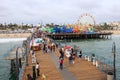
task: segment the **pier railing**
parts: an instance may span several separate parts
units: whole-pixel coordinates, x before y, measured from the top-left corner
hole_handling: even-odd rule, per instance
[[[99,56],[95,54],[94,55],[96,56],[93,56],[93,53],[88,53],[90,54],[84,53],[83,54],[83,58],[85,58],[85,60],[90,61],[94,64],[92,65],[94,65],[100,70],[106,73],[111,72],[113,73],[113,61],[109,60],[108,59],[101,56]]]
[[[95,66],[101,71],[106,73],[111,72],[113,73],[114,70],[113,65],[113,61],[110,60],[104,57],[96,55],[97,54],[91,53],[83,53],[83,58],[87,61],[88,61],[92,62],[94,66]],[[66,45],[67,44],[61,44],[58,42],[55,43],[59,44],[59,47]],[[77,52],[78,54],[81,49],[76,50],[79,52]],[[72,46],[72,45],[71,44],[71,46]],[[94,56],[93,57],[93,55],[94,55]]]
[[[46,33],[46,36],[51,38],[55,40],[66,40],[64,39],[69,40],[70,40],[74,39],[72,40],[77,39],[107,39],[111,38],[112,33],[108,32],[102,33],[104,32],[96,32],[92,33],[55,33],[57,34]]]
[[[19,80],[22,80],[22,77],[24,72],[25,66],[26,66],[30,65],[28,63],[28,54],[30,50],[30,46],[29,48],[30,44],[31,37],[28,37],[26,41],[26,46],[25,50],[23,54],[24,54],[25,63],[23,63],[21,70],[20,68],[19,76]]]
[[[27,39],[25,43],[25,46],[23,47],[22,43],[21,45],[16,45],[11,49],[11,51],[15,50],[16,53],[15,54],[16,54],[15,58],[13,58],[11,61],[12,64],[11,64],[11,74],[10,74],[10,77],[9,80],[13,80],[14,79],[14,80],[22,80],[23,73],[26,65],[27,66],[28,65],[28,60],[27,60],[27,57],[29,52],[29,49],[30,47],[29,48],[30,40],[31,38],[29,37]],[[19,49],[21,49],[22,50],[22,53],[19,52]],[[27,65],[26,64],[27,64]]]

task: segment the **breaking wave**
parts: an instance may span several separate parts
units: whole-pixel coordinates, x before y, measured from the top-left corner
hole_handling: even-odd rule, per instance
[[[0,38],[0,43],[13,42],[26,40],[28,38]]]

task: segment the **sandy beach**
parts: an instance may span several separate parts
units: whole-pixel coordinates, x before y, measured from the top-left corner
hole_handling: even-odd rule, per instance
[[[14,33],[10,34],[0,34],[0,38],[23,38],[31,36],[31,33]]]
[[[23,38],[31,36],[31,33],[14,33],[10,34],[0,34],[0,38]],[[120,34],[120,30],[103,30],[100,32],[113,32],[111,33],[119,35]]]
[[[120,35],[120,30],[103,30],[100,32],[112,32],[113,34]]]

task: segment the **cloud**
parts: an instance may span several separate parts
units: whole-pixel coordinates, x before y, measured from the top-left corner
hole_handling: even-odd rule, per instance
[[[115,20],[113,21],[118,20],[116,21],[120,20],[119,18],[120,10],[120,1],[118,0],[99,0],[101,1],[93,0],[11,0],[13,1],[7,0],[1,0],[0,11],[0,22],[6,22],[4,21],[11,22],[15,22],[34,23],[34,24],[41,21],[45,23],[51,23],[49,22],[60,23],[75,23],[78,19],[80,15],[84,13],[88,13],[94,16],[96,21],[97,22],[110,21]]]

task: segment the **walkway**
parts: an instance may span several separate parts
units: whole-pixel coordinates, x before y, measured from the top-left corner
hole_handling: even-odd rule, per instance
[[[63,70],[61,70],[59,69],[59,62],[58,61],[59,61],[58,57],[53,53],[50,54],[50,56],[55,64],[56,66],[59,70],[60,72],[61,73],[64,79],[64,80],[78,80],[74,76],[70,71],[68,71],[66,67],[63,68]],[[65,66],[65,65],[64,65]]]
[[[73,73],[73,74],[77,79],[78,80],[107,80],[107,76],[106,73],[100,71],[97,67],[92,64],[92,62],[88,61],[87,61],[83,58],[79,59],[81,58],[76,58],[75,60],[75,64],[70,65],[66,56],[64,59],[64,64],[69,71]],[[58,48],[56,52],[57,54],[56,53],[57,57],[59,55]],[[72,80],[71,78],[70,80]]]
[[[44,80],[64,80],[58,69],[56,67],[49,55],[50,54],[45,54],[41,51],[37,51],[36,53],[35,51],[37,58],[37,62],[39,62],[40,68],[40,73],[43,74],[44,73],[45,74],[47,78]],[[32,66],[35,66],[35,64],[32,64],[31,61],[31,55],[29,55],[29,60],[28,58],[29,62],[29,66],[26,66],[23,76],[23,80],[27,80],[26,74],[27,75],[29,72],[32,76]],[[43,80],[40,75],[39,78],[38,76],[36,80]]]
[[[47,79],[45,80],[106,80],[107,78],[106,79],[106,75],[105,73],[98,70],[99,69],[95,67],[97,66],[93,66],[91,62],[87,61],[82,58],[83,59],[76,58],[75,60],[75,64],[69,65],[68,60],[66,57],[64,60],[64,65],[65,65],[63,70],[61,70],[59,69],[58,56],[59,55],[58,48],[55,53],[51,53],[45,54],[41,51],[37,51],[36,54],[38,63],[39,61],[40,67],[40,71],[41,75],[43,72],[47,77]],[[23,80],[27,80],[26,74],[27,75],[29,72],[32,76],[32,66],[36,64],[32,64],[31,61],[31,55],[29,55],[29,66],[26,67],[24,72],[23,79]],[[36,80],[42,80],[40,75]]]

